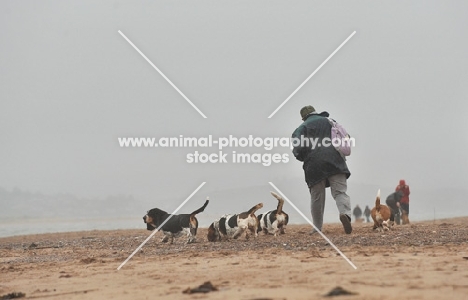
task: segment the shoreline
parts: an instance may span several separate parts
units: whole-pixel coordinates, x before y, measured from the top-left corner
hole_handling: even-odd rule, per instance
[[[135,230],[144,229],[144,224],[136,223],[134,228],[129,227],[123,228],[105,228],[108,227],[112,227],[114,224],[105,222],[107,220],[113,220],[110,217],[101,219],[96,217],[97,218],[88,219],[80,218],[71,220],[67,222],[67,219],[60,218],[50,219],[38,219],[28,220],[25,222],[10,222],[0,221],[0,240],[6,238],[21,236],[26,237],[30,235],[53,234],[74,233],[94,231],[103,231],[126,230]],[[57,231],[34,232],[10,235],[2,235],[1,230],[2,230],[1,226],[6,227],[10,225],[22,225],[20,226],[33,225],[39,223],[45,223],[56,224],[65,223],[74,224],[75,222],[84,223],[93,222],[101,225],[95,227],[100,227],[102,228],[69,230]],[[414,223],[421,223],[442,222],[452,220],[468,218],[468,214],[467,216],[460,216],[436,219],[427,219],[414,221]],[[309,224],[304,221],[303,223],[290,223],[290,226],[309,226],[312,228]],[[118,220],[124,221],[133,222],[135,218],[123,218],[123,217]],[[337,222],[324,222],[324,226],[339,224],[338,220]],[[201,229],[207,229],[210,224],[198,227]],[[373,224],[372,218],[370,223],[362,222],[362,224]]]

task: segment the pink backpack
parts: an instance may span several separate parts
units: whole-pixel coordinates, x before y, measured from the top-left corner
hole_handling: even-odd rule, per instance
[[[332,127],[331,130],[331,135],[332,143],[336,150],[340,153],[343,158],[350,155],[351,153],[351,145],[350,136],[347,132],[345,128],[334,120],[330,118],[328,118],[329,121]]]

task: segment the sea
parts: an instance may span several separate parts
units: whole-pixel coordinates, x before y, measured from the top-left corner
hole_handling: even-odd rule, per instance
[[[46,233],[70,232],[79,231],[106,230],[135,229],[139,229],[146,230],[146,227],[142,220],[142,216],[128,216],[126,217],[82,218],[24,218],[20,219],[12,218],[6,218],[0,219],[0,237],[5,237]],[[439,219],[445,219],[457,217],[466,216],[466,214],[453,212],[438,212],[437,215],[425,212],[427,213],[410,214],[410,221],[429,221]],[[216,219],[216,215],[205,215],[204,217],[198,216],[200,228],[205,228],[209,226],[212,220]],[[290,215],[291,224],[307,224],[307,221],[302,218],[299,214],[288,212]],[[325,213],[324,218],[324,223],[334,223],[338,222],[335,213]],[[305,213],[306,217],[310,218],[309,214]]]

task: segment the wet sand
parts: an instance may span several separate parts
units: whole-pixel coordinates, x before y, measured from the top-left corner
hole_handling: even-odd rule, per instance
[[[257,239],[244,239],[214,243],[206,241],[206,229],[199,228],[197,243],[185,245],[186,238],[176,239],[173,245],[159,243],[162,233],[158,233],[118,272],[117,267],[151,234],[142,225],[142,230],[92,231],[20,236],[0,238],[0,296],[14,292],[21,292],[31,299],[253,299],[327,299],[326,294],[337,286],[356,294],[338,297],[338,299],[468,299],[468,217],[415,223],[396,227],[393,231],[382,233],[373,232],[371,223],[355,223],[352,235],[345,235],[340,224],[326,224],[323,231],[337,247],[357,266],[357,271],[351,266],[318,234],[308,235],[312,227],[304,225],[289,226],[285,235],[277,237],[260,234]],[[209,280],[219,290],[204,294],[182,294],[184,290],[198,286]]]

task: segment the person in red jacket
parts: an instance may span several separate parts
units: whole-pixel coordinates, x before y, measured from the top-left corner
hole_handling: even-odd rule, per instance
[[[408,224],[409,224],[409,217],[408,219],[409,211],[409,200],[410,190],[404,179],[401,179],[398,186],[396,187],[395,192],[402,191],[403,195],[400,201],[400,208],[402,212],[402,221],[403,225]]]

